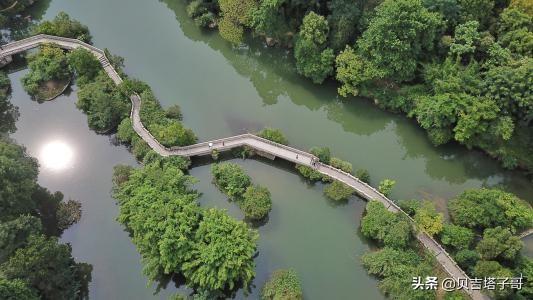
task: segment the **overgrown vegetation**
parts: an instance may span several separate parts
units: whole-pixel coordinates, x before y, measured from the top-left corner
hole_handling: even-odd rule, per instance
[[[80,23],[79,21],[71,19],[69,15],[64,12],[59,12],[57,16],[51,21],[45,21],[40,23],[34,29],[34,34],[45,34],[65,37],[78,39],[85,42],[90,43],[91,41],[91,36],[89,32],[88,27]]]
[[[235,220],[222,211],[215,209],[202,209],[197,202],[199,194],[190,187],[196,180],[182,171],[189,166],[188,160],[180,157],[163,158],[152,152],[147,154],[142,168],[136,169],[121,167],[115,168],[114,183],[114,196],[120,204],[119,222],[126,226],[143,259],[145,273],[150,280],[156,280],[163,275],[183,274],[189,286],[217,297],[241,284],[247,286],[255,274],[253,258],[256,251],[257,231],[248,228],[245,223]]]
[[[299,300],[303,299],[303,294],[301,284],[295,271],[291,269],[280,269],[275,271],[274,271],[269,279],[265,284],[261,291],[261,300]]]
[[[255,0],[227,0],[219,2],[208,0],[196,0],[189,3],[188,11],[200,26],[213,28],[218,15],[221,36],[235,44],[242,43],[244,31],[248,30],[265,39],[267,44],[293,48],[297,72],[319,84],[333,76],[339,83],[339,95],[362,95],[373,99],[381,108],[402,113],[413,118],[426,130],[431,141],[436,145],[456,141],[470,148],[480,148],[500,160],[506,168],[521,167],[533,171],[533,157],[529,149],[533,147],[533,63],[532,59],[533,15],[528,1],[518,0],[505,1],[485,0],[476,1],[452,0],[391,0],[365,1],[332,0],[316,2]],[[209,21],[200,21],[205,16]]]
[[[212,166],[211,171],[214,182],[220,190],[226,194],[230,199],[238,204],[244,213],[246,219],[254,221],[264,219],[271,210],[272,204],[270,194],[267,188],[257,185],[252,185],[251,179],[240,166],[234,163],[219,163]]]

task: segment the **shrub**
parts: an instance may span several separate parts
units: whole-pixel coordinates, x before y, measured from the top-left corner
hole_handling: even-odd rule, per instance
[[[287,139],[281,131],[282,130],[270,128],[264,128],[258,135],[258,136],[269,140],[280,144],[286,145],[288,144],[288,140]]]
[[[258,185],[254,186],[252,185],[247,187],[242,200],[240,206],[244,213],[246,218],[252,220],[260,220],[266,217],[271,210],[272,204],[270,193],[267,188]]]
[[[369,170],[363,169],[360,169],[356,170],[355,176],[365,183],[369,183],[370,181],[370,175],[368,171]]]
[[[176,104],[171,106],[166,110],[165,115],[168,118],[178,120],[182,120],[183,117],[180,106]]]
[[[302,176],[312,181],[317,181],[322,179],[323,177],[323,175],[321,173],[314,169],[310,167],[302,165],[296,165],[296,168]]]
[[[388,179],[385,179],[380,182],[378,189],[382,194],[388,197],[396,183],[396,181]]]
[[[303,299],[303,294],[301,285],[297,275],[295,271],[290,269],[288,270],[281,269],[273,272],[269,280],[265,284],[261,292],[261,300],[299,300]]]
[[[443,227],[443,214],[437,212],[433,203],[428,201],[423,201],[421,206],[416,210],[414,218],[419,227],[428,234],[432,236],[441,232]]]
[[[318,157],[320,161],[321,162],[327,164],[331,163],[330,162],[331,157],[330,150],[328,147],[313,147],[310,149],[310,153]]]
[[[219,188],[233,200],[237,200],[242,199],[247,187],[251,184],[251,179],[244,171],[240,166],[234,163],[221,163],[217,164],[214,164],[211,169],[211,172],[214,178],[214,181]]]
[[[54,45],[44,45],[38,53],[33,54],[28,57],[29,64],[28,64],[30,71],[22,79],[22,83],[25,90],[31,95],[37,95],[43,84],[49,81],[59,81],[67,79],[71,76],[68,66],[67,57],[62,49]]]
[[[34,33],[37,34],[46,34],[59,36],[78,39],[87,42],[91,42],[91,36],[87,26],[83,25],[78,21],[70,18],[68,14],[64,12],[60,12],[52,21],[45,21],[41,23],[35,28]]]
[[[354,193],[354,189],[351,187],[339,181],[335,180],[324,189],[324,194],[329,198],[336,201],[346,200],[347,199]]]
[[[474,239],[474,233],[471,229],[464,227],[456,225],[450,224],[445,224],[442,231],[441,236],[441,240],[444,245],[452,246],[454,248],[458,250],[468,249],[472,243]]]
[[[348,162],[335,157],[332,157],[329,164],[335,168],[339,169],[347,173],[352,173],[352,168],[353,170],[352,164]]]

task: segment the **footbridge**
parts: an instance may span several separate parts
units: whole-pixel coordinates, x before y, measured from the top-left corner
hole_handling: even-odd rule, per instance
[[[373,200],[381,202],[392,212],[405,214],[414,224],[414,220],[391,200],[374,188],[352,175],[341,170],[320,162],[316,156],[289,146],[284,145],[267,140],[252,134],[244,134],[195,144],[189,146],[168,148],[160,144],[144,126],[140,117],[141,99],[139,95],[134,94],[129,97],[132,103],[131,112],[132,126],[137,134],[155,151],[163,156],[169,156],[176,155],[189,157],[212,154],[213,149],[220,152],[243,146],[247,146],[260,152],[298,164],[310,167],[321,173],[352,187],[361,197],[369,201]],[[123,81],[102,50],[79,40],[55,36],[40,34],[4,45],[0,49],[0,64],[4,65],[12,61],[12,55],[17,54],[44,44],[54,44],[63,49],[69,50],[83,48],[91,52],[100,62],[104,70],[117,86]],[[468,276],[456,263],[440,244],[429,235],[419,229],[416,235],[419,242],[434,255],[435,259],[446,273],[457,281],[470,280]],[[475,300],[489,298],[478,290],[465,290]]]

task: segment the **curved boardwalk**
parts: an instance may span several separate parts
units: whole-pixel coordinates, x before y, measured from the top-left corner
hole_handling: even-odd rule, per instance
[[[132,125],[137,134],[155,151],[163,156],[178,155],[187,157],[210,154],[213,149],[224,151],[243,146],[248,146],[261,152],[275,156],[294,163],[311,167],[323,174],[340,181],[354,188],[359,195],[367,200],[375,200],[381,202],[392,212],[405,213],[391,200],[372,187],[352,175],[330,166],[319,162],[317,157],[309,153],[270,141],[251,134],[246,134],[205,142],[183,147],[166,148],[157,141],[143,125],[140,118],[141,98],[135,94],[130,96],[132,104],[131,115]],[[9,63],[12,55],[49,43],[55,44],[64,49],[71,50],[81,47],[87,49],[97,57],[108,76],[118,85],[123,81],[111,64],[103,51],[93,46],[75,39],[44,35],[37,35],[32,37],[4,45],[0,51],[0,63]],[[468,277],[445,250],[431,237],[425,233],[420,231],[416,236],[420,243],[431,252],[442,267],[450,276],[456,279]],[[476,290],[468,290],[469,295],[474,299],[486,299],[489,298]]]

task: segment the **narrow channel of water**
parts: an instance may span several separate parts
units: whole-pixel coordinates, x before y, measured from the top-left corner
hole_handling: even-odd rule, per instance
[[[366,101],[354,98],[342,101],[337,97],[333,82],[319,87],[297,75],[292,67],[290,55],[282,49],[268,49],[255,41],[248,47],[233,49],[216,34],[199,31],[186,15],[183,1],[129,0],[95,0],[87,1],[53,0],[44,6],[44,19],[51,19],[61,10],[89,26],[96,46],[109,48],[112,52],[125,57],[126,73],[149,83],[165,106],[177,103],[182,107],[186,125],[192,128],[202,140],[256,130],[266,126],[281,128],[287,135],[292,144],[303,149],[316,145],[328,145],[335,155],[352,162],[355,167],[369,169],[374,185],[385,177],[394,179],[398,182],[392,196],[396,198],[424,198],[434,201],[441,210],[445,210],[447,200],[468,188],[499,185],[531,202],[533,198],[533,185],[518,172],[505,171],[494,161],[480,153],[452,145],[436,149],[430,144],[423,131],[407,118],[381,111]],[[112,145],[108,137],[96,135],[88,129],[84,115],[74,108],[75,93],[48,103],[33,103],[20,87],[20,77],[27,71],[21,71],[10,75],[13,85],[13,103],[20,107],[21,116],[15,138],[36,156],[45,141],[62,138],[73,144],[76,157],[74,168],[64,173],[41,172],[40,183],[52,190],[60,190],[83,203],[84,214],[81,222],[66,232],[62,240],[72,243],[75,257],[95,265],[91,290],[91,299],[150,299],[155,288],[146,286],[138,255],[128,236],[115,220],[117,208],[110,196],[112,166],[118,163],[136,164],[131,155],[122,147]],[[274,207],[269,222],[261,228],[256,285],[261,287],[269,272],[278,267],[294,267],[302,278],[306,299],[351,298],[356,295],[366,299],[381,299],[374,280],[368,277],[359,262],[359,256],[369,247],[356,233],[365,202],[353,198],[348,204],[336,207],[323,197],[321,185],[308,186],[284,163],[266,163],[253,160],[239,161],[252,176],[255,182],[266,185],[272,191]],[[226,200],[211,183],[208,164],[191,169],[191,174],[199,178],[198,189],[204,193],[201,200],[204,205],[228,208],[235,217],[242,217],[237,208]],[[169,287],[153,298],[164,298],[175,290]],[[527,239],[529,250],[533,240]]]

